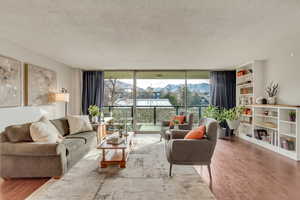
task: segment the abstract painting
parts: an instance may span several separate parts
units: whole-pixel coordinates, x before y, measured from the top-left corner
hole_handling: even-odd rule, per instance
[[[55,71],[51,70],[45,68],[30,64],[25,64],[25,105],[29,106],[44,105],[50,104],[49,99],[49,94],[57,91],[57,75]]]
[[[0,107],[12,107],[21,106],[21,68],[22,64],[20,61],[0,55]]]

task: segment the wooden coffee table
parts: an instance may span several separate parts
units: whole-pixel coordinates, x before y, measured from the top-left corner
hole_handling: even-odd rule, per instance
[[[124,141],[123,143],[116,145],[108,144],[105,139],[101,144],[99,144],[97,148],[102,150],[102,159],[100,163],[101,168],[105,168],[109,165],[119,165],[121,169],[122,168],[125,168],[128,157],[131,150],[132,144],[133,143],[132,141],[134,134],[133,132],[129,132],[127,138],[127,140],[126,141],[124,136],[125,143]]]

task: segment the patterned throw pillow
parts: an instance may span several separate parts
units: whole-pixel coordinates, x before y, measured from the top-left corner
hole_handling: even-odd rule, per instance
[[[93,129],[88,116],[86,115],[70,115],[67,117],[69,124],[70,130],[70,134],[74,134],[82,132],[91,131],[93,131]]]
[[[61,142],[63,137],[61,136],[56,128],[47,118],[43,117],[39,120],[40,121],[35,122],[30,125],[30,133],[31,137],[34,142],[39,142],[52,143]]]

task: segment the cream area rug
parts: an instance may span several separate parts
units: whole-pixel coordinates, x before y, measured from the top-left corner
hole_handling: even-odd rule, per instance
[[[27,200],[151,200],[155,199],[162,200],[210,200],[215,199],[207,184],[204,183],[194,168],[191,166],[173,165],[173,176],[169,178],[168,173],[169,164],[166,159],[164,148],[164,142],[159,142],[159,136],[156,134],[139,134],[134,137],[134,146],[133,150],[130,154],[126,168],[122,169],[116,166],[110,166],[102,170],[99,166],[99,161],[102,153],[96,149],[91,151],[72,168],[59,180],[52,179],[27,198]]]

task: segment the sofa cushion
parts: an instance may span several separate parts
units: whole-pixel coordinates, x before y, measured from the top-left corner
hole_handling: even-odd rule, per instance
[[[84,145],[85,145],[85,140],[80,138],[65,138],[62,142],[66,147],[68,153],[66,154],[70,154],[70,152],[78,150]]]
[[[31,142],[33,141],[30,135],[30,127],[31,123],[25,123],[27,124],[17,125],[12,125],[5,128],[5,133],[7,137],[10,142]]]
[[[90,143],[94,140],[96,139],[96,132],[92,131],[87,131],[89,132],[84,132],[76,134],[74,134],[66,136],[66,138],[72,138],[83,139],[85,143],[85,144]]]
[[[91,131],[93,131],[93,128],[91,124],[88,116],[86,115],[70,115],[66,118],[68,118],[68,121],[70,129],[70,134],[74,134],[82,132]]]
[[[52,123],[57,129],[62,136],[70,135],[69,134],[69,124],[67,118],[59,118],[61,119],[50,120]]]
[[[57,129],[46,117],[42,117],[38,122],[33,122],[30,127],[30,134],[32,138],[33,141],[38,142],[45,142],[52,143],[61,142],[63,137],[62,137]]]

